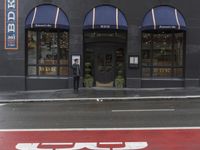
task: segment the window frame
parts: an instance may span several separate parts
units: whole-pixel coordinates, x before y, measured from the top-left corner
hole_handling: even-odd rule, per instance
[[[26,76],[31,77],[65,77],[69,76],[70,70],[69,72],[70,63],[69,65],[70,60],[69,55],[70,52],[69,47],[69,30],[57,29],[50,29],[38,28],[35,28],[31,29],[26,29],[25,32],[25,70]],[[57,60],[57,64],[48,65],[46,64],[39,64],[39,53],[41,52],[41,48],[40,50],[39,45],[41,42],[40,38],[41,32],[52,32],[57,34],[57,44],[58,48],[57,55],[58,55]],[[28,59],[29,59],[28,54],[28,32],[31,31],[36,32],[37,39],[36,46],[36,64],[29,64]],[[62,32],[63,33],[66,32],[67,32],[68,35],[67,40],[67,64],[60,64],[60,54],[61,52],[59,40]],[[44,67],[42,66],[49,67],[56,67],[56,75],[39,75],[39,67]],[[30,68],[28,67],[36,67],[36,75],[29,75],[28,69]],[[61,67],[66,67],[67,69],[67,75],[60,75],[60,68],[63,68]]]
[[[186,48],[186,31],[182,30],[146,30],[141,32],[141,77],[144,78],[180,78],[184,78],[185,76],[185,66]],[[171,55],[172,63],[171,65],[154,65],[153,62],[153,56],[154,44],[153,46],[154,41],[152,40],[154,40],[153,36],[156,34],[160,34],[163,33],[172,34],[172,51]],[[176,65],[175,57],[175,35],[179,33],[182,33],[183,35],[183,40],[182,57],[182,65]],[[151,37],[150,55],[150,65],[143,65],[143,58],[142,54],[144,49],[143,48],[143,34],[147,34],[149,33]],[[163,69],[167,69],[167,68],[171,69],[171,75],[169,76],[162,77],[158,76],[154,76],[153,74],[153,70],[156,69],[160,69],[158,68]],[[182,69],[182,76],[177,76],[174,70],[175,69]],[[150,69],[150,73],[149,76],[145,76],[143,70],[144,68],[149,69]]]

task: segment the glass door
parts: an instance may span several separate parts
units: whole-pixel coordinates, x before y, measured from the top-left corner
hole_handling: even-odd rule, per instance
[[[99,50],[95,52],[95,74],[96,86],[99,87],[113,87],[114,81],[114,55],[113,51]]]

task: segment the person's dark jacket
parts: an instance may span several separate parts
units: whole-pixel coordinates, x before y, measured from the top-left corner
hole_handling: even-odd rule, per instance
[[[76,76],[80,76],[80,65],[75,63],[72,65],[73,73],[73,75]]]

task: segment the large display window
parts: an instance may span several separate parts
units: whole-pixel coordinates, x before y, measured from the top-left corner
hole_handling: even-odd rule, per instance
[[[52,31],[46,30],[48,31],[42,30],[28,30],[26,34],[27,36],[27,59],[28,57],[27,64],[27,72],[28,76],[68,76],[69,72],[69,68],[68,64],[69,60],[69,35],[68,31]]]
[[[183,16],[178,9],[174,7],[165,5],[162,5],[154,7],[145,14],[142,25],[142,46],[141,51],[142,65],[142,77],[144,78],[148,77],[159,78],[184,78],[184,63],[185,49],[186,29],[187,29],[185,20]]]
[[[142,35],[142,76],[145,77],[171,77],[180,78],[184,77],[184,50],[185,32],[178,32],[160,31],[154,32],[156,31],[152,32],[143,32]]]

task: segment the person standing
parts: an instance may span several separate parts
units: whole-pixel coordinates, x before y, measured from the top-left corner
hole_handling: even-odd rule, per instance
[[[75,59],[73,65],[72,64],[73,74],[73,81],[74,91],[78,91],[79,87],[80,73],[80,69],[79,60],[77,59]]]

